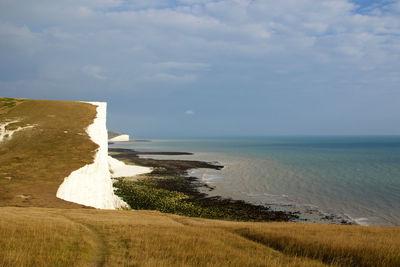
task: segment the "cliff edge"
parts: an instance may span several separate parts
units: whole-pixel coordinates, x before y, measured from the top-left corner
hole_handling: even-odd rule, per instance
[[[97,115],[92,124],[87,128],[87,132],[92,141],[99,146],[97,150],[93,163],[86,165],[79,169],[73,172],[67,177],[64,180],[57,192],[57,197],[68,201],[102,209],[115,209],[127,205],[114,194],[108,162],[108,140],[106,126],[106,117],[107,103],[103,102],[87,102],[96,106]]]
[[[0,98],[0,206],[76,208],[88,206],[103,209],[114,209],[124,206],[124,202],[114,195],[111,177],[126,176],[134,176],[138,174],[149,172],[149,168],[127,165],[108,156],[108,142],[106,126],[106,103],[92,102],[88,103],[84,102],[39,100]]]

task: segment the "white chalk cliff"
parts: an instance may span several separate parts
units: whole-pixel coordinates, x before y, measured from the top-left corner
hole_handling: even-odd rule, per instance
[[[125,134],[120,134],[122,135],[119,135],[115,137],[109,139],[108,141],[115,142],[122,142],[129,141],[129,135]]]
[[[57,192],[57,197],[67,201],[76,203],[101,209],[117,209],[127,205],[127,204],[114,194],[114,191],[111,178],[110,167],[114,178],[116,173],[121,176],[132,176],[143,173],[149,172],[151,168],[127,165],[119,161],[108,156],[108,139],[106,127],[106,113],[107,103],[103,102],[87,102],[97,106],[97,116],[91,125],[87,128],[87,132],[93,142],[99,146],[95,156],[94,162],[74,171],[67,177],[64,180]]]
[[[151,169],[147,167],[138,166],[128,165],[123,162],[109,156],[108,155],[108,159],[109,169],[111,173],[111,177],[115,178],[120,177],[128,177],[135,176],[141,174],[147,173],[151,171]]]
[[[111,142],[120,142],[129,141],[130,137],[128,134],[123,133],[111,130],[108,130],[108,141]]]

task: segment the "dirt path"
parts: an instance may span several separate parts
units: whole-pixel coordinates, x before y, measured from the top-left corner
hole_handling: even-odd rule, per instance
[[[105,266],[106,257],[108,254],[108,249],[107,244],[105,240],[104,234],[97,230],[94,226],[84,222],[78,220],[65,214],[56,213],[59,215],[63,217],[67,220],[75,224],[79,224],[82,228],[89,232],[92,240],[93,242],[93,250],[92,259],[90,263],[90,266],[99,266],[97,267]]]

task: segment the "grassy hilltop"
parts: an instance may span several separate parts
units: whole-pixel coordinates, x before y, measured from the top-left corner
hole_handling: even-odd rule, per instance
[[[94,106],[78,102],[26,100],[0,98],[0,124],[8,123],[9,130],[27,127],[0,141],[0,266],[400,266],[400,227],[368,227],[349,225],[321,225],[301,223],[263,223],[239,222],[191,218],[153,211],[135,210],[108,211],[91,209],[55,198],[57,188],[69,173],[92,161],[96,147],[84,130],[93,120],[96,114]]]
[[[56,192],[65,177],[75,170],[87,164],[92,162],[97,145],[91,141],[85,130],[96,116],[96,107],[86,103],[61,101],[48,101],[4,98],[0,98],[0,123],[13,122],[5,127],[13,130],[19,127],[34,126],[14,133],[11,138],[5,138],[0,144],[0,206],[70,207],[80,207],[78,205],[56,198]]]

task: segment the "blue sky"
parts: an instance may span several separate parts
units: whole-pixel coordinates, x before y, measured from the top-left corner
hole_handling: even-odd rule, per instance
[[[38,1],[0,0],[0,96],[51,99],[108,101],[108,128],[127,132],[139,138],[150,138],[205,136],[380,134],[400,134],[400,1],[294,0],[232,0],[228,1],[194,0],[139,0],[135,1],[103,0]]]

